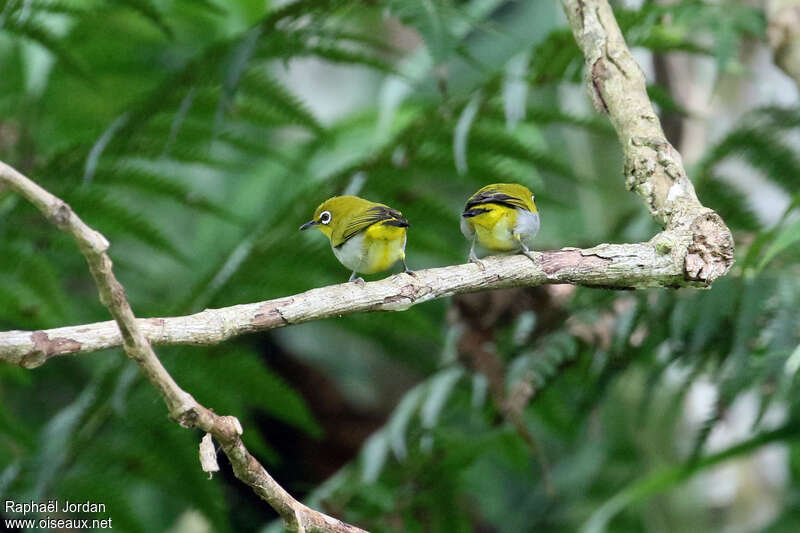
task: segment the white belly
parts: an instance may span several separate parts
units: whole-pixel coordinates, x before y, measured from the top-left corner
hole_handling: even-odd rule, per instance
[[[526,210],[517,209],[517,219],[515,229],[515,233],[519,234],[522,240],[529,248],[533,248],[533,242],[540,229],[540,218],[538,213],[532,213]]]
[[[338,247],[332,248],[334,254],[343,265],[350,270],[358,272],[365,260],[364,239],[363,232],[354,236]]]
[[[365,245],[365,233],[363,232],[353,237],[337,248],[332,249],[337,258],[346,268],[359,273],[370,274],[388,269],[398,260],[404,257],[404,252],[406,241],[405,235],[403,235],[402,241],[396,240],[372,239],[369,246]]]

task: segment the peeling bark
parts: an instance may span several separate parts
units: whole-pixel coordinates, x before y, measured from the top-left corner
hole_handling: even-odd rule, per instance
[[[628,49],[607,0],[561,0],[574,35],[585,56],[588,89],[591,97],[599,111],[607,113],[617,133],[623,149],[625,185],[640,196],[653,216],[665,230],[663,239],[691,243],[690,255],[685,258],[685,279],[709,284],[729,270],[733,263],[733,242],[732,235],[722,219],[713,211],[702,206],[684,168],[680,154],[667,140],[647,95],[644,75]]]

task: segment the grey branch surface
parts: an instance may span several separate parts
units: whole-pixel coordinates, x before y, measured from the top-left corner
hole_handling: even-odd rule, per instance
[[[647,243],[614,245],[606,243],[590,249],[568,249],[535,253],[532,259],[523,255],[484,258],[485,270],[473,263],[416,271],[414,275],[398,274],[382,280],[363,284],[347,283],[314,289],[284,298],[217,309],[210,309],[188,316],[138,319],[138,328],[151,343],[168,345],[183,344],[210,345],[243,334],[365,311],[400,311],[423,302],[456,294],[511,287],[564,283],[619,289],[632,289],[650,287],[674,287],[699,284],[685,279],[683,264],[690,240],[670,240],[660,233],[656,240]],[[0,333],[0,359],[29,368],[39,366],[54,356],[89,352],[119,346],[123,339],[114,321],[38,331],[10,331]]]
[[[775,64],[781,68],[795,83],[800,89],[800,0],[768,0],[766,8],[768,21],[767,36],[774,55]]]
[[[0,185],[5,184],[31,202],[57,227],[73,236],[86,260],[99,292],[100,300],[114,318],[114,323],[118,328],[126,354],[136,362],[166,403],[170,418],[186,428],[197,428],[211,434],[219,443],[230,461],[236,476],[248,485],[277,511],[289,528],[299,532],[340,533],[364,533],[362,530],[309,508],[296,500],[275,481],[245,447],[241,439],[242,429],[238,420],[231,416],[221,416],[201,405],[177,384],[162,365],[134,315],[128,302],[123,288],[114,275],[111,261],[106,252],[110,244],[103,236],[86,225],[67,204],[4,163],[0,162]]]

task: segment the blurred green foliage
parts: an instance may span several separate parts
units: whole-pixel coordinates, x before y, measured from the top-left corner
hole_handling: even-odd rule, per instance
[[[462,262],[467,250],[456,221],[463,199],[486,182],[515,181],[529,185],[544,216],[540,249],[645,240],[659,230],[636,199],[623,191],[617,138],[603,116],[574,110],[583,60],[556,2],[382,0],[376,2],[301,1],[278,7],[250,0],[7,0],[0,3],[0,157],[67,201],[112,243],[110,252],[137,316],[183,315],[206,308],[264,300],[347,279],[320,235],[297,233],[297,227],[328,196],[356,189],[362,196],[401,208],[412,224],[407,251],[412,269]],[[531,382],[534,394],[521,422],[539,443],[535,453],[489,392],[486,377],[464,365],[457,346],[464,325],[449,319],[454,304],[440,300],[403,312],[353,316],[300,326],[210,347],[171,347],[157,349],[176,380],[206,406],[240,417],[246,445],[296,494],[306,495],[314,506],[375,531],[708,531],[735,520],[735,504],[715,508],[699,488],[686,488],[696,474],[731,457],[765,449],[771,443],[784,442],[787,481],[775,490],[772,531],[792,531],[800,523],[792,505],[798,495],[799,278],[797,256],[800,160],[791,136],[800,127],[800,110],[783,108],[754,109],[711,147],[691,174],[702,202],[722,213],[737,238],[737,267],[709,291],[655,291],[623,294],[581,288],[553,307],[570,318],[545,326],[549,309],[531,309],[492,324],[496,353],[508,369],[504,385],[510,392],[520,380]],[[280,530],[273,513],[226,472],[211,481],[199,469],[196,445],[201,437],[170,422],[158,397],[119,350],[56,360],[35,371],[0,365],[0,496],[21,500],[52,498],[106,502],[118,531],[195,531],[185,520],[195,510],[214,531]],[[3,329],[38,329],[107,319],[79,252],[19,197],[0,190],[0,326]],[[764,40],[764,13],[740,2],[646,2],[638,11],[617,6],[616,13],[631,47],[710,56],[721,76],[746,76],[739,61],[743,40]],[[720,179],[723,160],[740,159],[795,200],[777,224],[764,226],[750,202],[757,191],[736,189]],[[729,449],[707,442],[737,402],[751,401],[757,407],[746,434]],[[323,409],[286,360],[333,384],[347,411]],[[692,389],[700,385],[714,387],[714,407],[697,428],[687,424],[683,408]],[[359,457],[325,455],[326,481],[308,471],[317,458],[310,450],[330,450],[337,429],[360,447]],[[661,85],[649,90],[660,110],[685,114]],[[355,413],[372,421],[350,430],[346,417]]]

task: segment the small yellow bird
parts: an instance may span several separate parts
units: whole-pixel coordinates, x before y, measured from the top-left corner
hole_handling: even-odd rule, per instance
[[[492,252],[515,252],[521,250],[527,255],[540,228],[540,217],[531,191],[524,185],[499,183],[485,186],[467,200],[461,221],[461,232],[472,242],[469,254],[469,260],[482,265],[475,253],[476,243],[486,250]]]
[[[371,274],[388,269],[398,260],[402,260],[405,272],[411,274],[405,262],[405,248],[409,223],[398,210],[354,196],[337,196],[329,199],[319,205],[314,214],[313,219],[301,226],[300,230],[316,227],[329,238],[333,253],[342,264],[353,271],[349,281],[363,282],[362,278],[356,278],[356,273]]]

